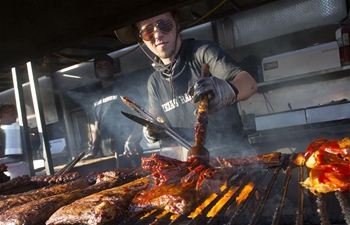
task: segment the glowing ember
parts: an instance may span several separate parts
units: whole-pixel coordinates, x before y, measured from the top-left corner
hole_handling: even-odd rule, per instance
[[[228,191],[216,204],[212,209],[208,212],[207,217],[214,217],[217,213],[224,205],[232,196],[237,190],[240,187],[234,187],[232,186]]]
[[[179,217],[180,217],[180,214],[172,214],[170,218],[170,220],[174,221],[175,220]]]
[[[239,195],[239,196],[236,197],[237,206],[238,205],[240,205],[242,201],[246,199],[247,198],[249,194],[252,190],[254,186],[252,182],[251,182],[245,186]]]
[[[227,188],[227,181],[225,181],[225,182],[220,188],[221,193],[223,191]]]
[[[215,193],[212,194],[200,205],[196,208],[194,212],[193,212],[187,217],[190,218],[195,218],[197,215],[201,213],[203,209],[209,205],[218,195]],[[225,190],[227,187],[227,182],[225,182],[220,188],[220,190],[221,192]]]
[[[260,195],[257,190],[255,193],[256,200],[259,200],[260,199]]]
[[[164,216],[169,212],[167,211],[163,211],[163,212],[155,217],[158,219],[159,219]]]
[[[194,212],[193,212],[187,217],[190,218],[194,218],[199,214],[201,213],[203,209],[209,205],[217,196],[218,195],[214,193],[210,195],[209,198],[208,198],[200,205],[196,208]]]
[[[140,218],[141,220],[148,217],[149,216],[156,211],[158,210],[156,209],[154,210],[153,210],[147,213]]]

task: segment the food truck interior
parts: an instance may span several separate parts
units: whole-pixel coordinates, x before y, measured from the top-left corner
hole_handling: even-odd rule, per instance
[[[350,51],[349,40],[342,43],[337,38],[337,30],[349,34],[349,0],[298,0],[284,1],[262,0],[191,0],[161,1],[157,0],[101,1],[78,1],[8,1],[0,3],[2,13],[0,13],[0,68],[0,104],[17,104],[23,152],[20,157],[6,156],[0,160],[4,163],[25,162],[27,174],[34,175],[40,173],[52,174],[77,157],[82,152],[88,152],[91,136],[92,120],[88,95],[98,81],[95,76],[92,59],[102,53],[107,53],[115,59],[116,72],[115,79],[121,84],[121,88],[135,88],[140,95],[135,97],[136,102],[147,102],[147,80],[152,71],[150,60],[146,57],[137,44],[121,42],[116,36],[114,31],[141,20],[174,9],[179,9],[183,16],[181,36],[215,41],[235,58],[242,68],[251,73],[259,84],[258,92],[248,100],[238,103],[244,127],[248,131],[251,144],[255,146],[259,154],[271,152],[295,153],[304,151],[308,144],[318,138],[341,139],[350,135]],[[148,144],[144,139],[142,145],[146,153],[161,151],[157,144]]]

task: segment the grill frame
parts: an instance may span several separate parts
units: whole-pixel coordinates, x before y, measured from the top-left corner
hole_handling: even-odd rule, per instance
[[[281,163],[277,168],[251,170],[251,168],[244,168],[238,171],[234,175],[228,182],[227,188],[222,192],[193,219],[188,218],[188,215],[177,215],[161,210],[154,210],[150,212],[142,212],[132,215],[119,224],[150,224],[154,225],[159,224],[186,225],[199,224],[220,224],[224,225],[239,224],[274,224],[272,225],[283,224],[287,225],[318,224],[326,225],[329,224],[350,224],[350,207],[349,209],[350,196],[349,192],[345,193],[337,192],[313,195],[310,191],[302,187],[299,183],[305,179],[309,171],[302,166],[296,166],[293,162],[295,158],[295,154],[282,154]],[[239,187],[212,219],[205,216],[219,200],[223,198],[231,187]],[[254,186],[247,198],[238,205],[235,199],[249,182],[254,182]],[[337,206],[333,203],[338,203],[339,212],[335,213]],[[254,197],[257,191],[259,194],[259,199]],[[278,199],[276,204],[272,203],[274,199]],[[172,219],[175,215],[176,219]]]

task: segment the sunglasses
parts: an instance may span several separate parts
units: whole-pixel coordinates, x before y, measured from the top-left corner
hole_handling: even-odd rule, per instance
[[[161,32],[165,34],[170,32],[173,28],[173,21],[172,23],[171,19],[163,20],[161,19],[160,21],[159,19],[155,25],[151,24],[147,25],[144,29],[140,30],[139,36],[145,41],[149,41],[153,39],[154,31],[154,27],[157,27]]]

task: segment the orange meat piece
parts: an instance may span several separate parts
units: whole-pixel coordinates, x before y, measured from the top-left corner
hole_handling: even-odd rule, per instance
[[[319,139],[311,143],[308,147],[305,152],[299,154],[295,161],[296,164],[302,166],[304,165],[311,169],[308,178],[300,184],[309,189],[313,193],[326,193],[336,191],[345,192],[350,191],[350,139],[347,137],[341,140],[328,140],[324,138]]]
[[[330,163],[332,164],[321,165],[316,167],[311,170],[309,176],[305,181],[300,183],[305,187],[308,188],[311,192],[315,194],[316,192],[321,193],[326,193],[330,192],[337,191],[345,192],[350,191],[350,163]]]

